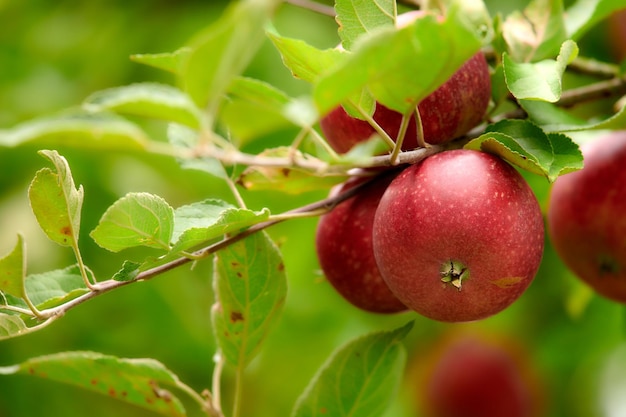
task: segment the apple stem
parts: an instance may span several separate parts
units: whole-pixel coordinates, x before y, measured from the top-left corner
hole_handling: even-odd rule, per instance
[[[428,146],[426,143],[424,138],[423,125],[420,112],[418,107],[416,104],[414,113],[416,125],[416,134],[417,142],[418,146],[424,148]]]
[[[408,127],[411,115],[410,113],[408,114],[404,114],[400,125],[397,138],[394,145],[390,159],[390,163],[392,166],[398,164],[398,156],[401,150]]]
[[[469,271],[465,265],[459,261],[450,260],[443,263],[440,270],[441,277],[441,281],[445,283],[449,284],[453,286],[461,292],[462,287],[462,283],[465,279],[469,278]]]

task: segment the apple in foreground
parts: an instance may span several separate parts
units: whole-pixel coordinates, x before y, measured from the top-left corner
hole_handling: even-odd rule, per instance
[[[372,242],[372,229],[375,212],[382,195],[393,177],[392,173],[382,173],[383,176],[359,191],[356,195],[342,202],[331,211],[320,218],[316,233],[316,249],[320,265],[327,279],[342,297],[355,306],[366,311],[378,313],[394,313],[408,309],[393,295],[380,275],[373,253]],[[366,181],[362,178],[353,178],[332,191],[330,195],[336,195]]]
[[[467,61],[450,79],[419,103],[418,107],[423,128],[424,142],[431,144],[442,144],[462,136],[482,121],[491,97],[491,86],[489,68],[483,52],[479,52]],[[330,146],[338,153],[345,153],[358,143],[368,140],[375,132],[372,126],[366,121],[351,117],[340,105],[320,120],[320,128]],[[397,137],[403,115],[377,103],[373,118],[393,140]],[[402,146],[403,151],[415,149],[418,145],[415,119],[411,118]]]
[[[430,366],[423,378],[423,385],[418,391],[425,417],[536,417],[541,414],[544,407],[537,376],[531,368],[528,356],[521,346],[503,338],[476,334],[464,334],[449,337],[434,346],[437,351],[427,356]]]
[[[533,280],[542,258],[544,241],[544,225],[541,211],[533,192],[523,178],[513,167],[497,156],[482,152],[460,149],[435,154],[406,169],[391,182],[382,197],[375,215],[373,230],[373,249],[381,274],[391,290],[406,306],[431,319],[447,322],[471,321],[486,318],[501,311],[520,297]]]
[[[626,303],[626,131],[616,131],[604,135],[581,146],[585,165],[582,170],[561,176],[555,182],[551,191],[548,213],[548,232],[555,250],[566,265],[580,278],[600,294],[615,301]]]

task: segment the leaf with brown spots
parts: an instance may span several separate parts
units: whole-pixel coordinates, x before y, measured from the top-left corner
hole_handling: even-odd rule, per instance
[[[174,417],[186,416],[186,412],[181,402],[169,389],[182,386],[178,377],[160,363],[152,359],[125,359],[93,352],[80,351],[78,352],[68,352],[33,358],[15,366],[0,367],[0,373],[5,375],[20,374],[38,377],[72,385],[147,409],[162,415]]]

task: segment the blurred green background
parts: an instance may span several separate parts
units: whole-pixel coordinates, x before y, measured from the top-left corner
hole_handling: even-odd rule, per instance
[[[606,356],[623,342],[623,308],[593,295],[567,272],[548,244],[540,273],[527,293],[513,306],[497,316],[477,323],[456,325],[434,323],[410,313],[382,317],[355,310],[338,296],[320,275],[313,245],[316,219],[303,219],[276,226],[269,231],[283,251],[290,284],[286,308],[259,356],[246,371],[244,416],[285,416],[318,367],[335,348],[351,338],[373,330],[390,329],[413,319],[417,322],[408,339],[409,369],[439,336],[460,329],[488,331],[516,341],[525,348],[534,368],[541,378],[548,416],[623,416],[598,411],[600,379]],[[185,43],[192,35],[218,17],[228,1],[104,1],[0,0],[0,128],[7,128],[25,120],[78,105],[93,91],[140,81],[175,82],[169,74],[129,61],[129,54],[171,52]],[[153,357],[166,365],[197,390],[210,387],[214,347],[209,317],[212,300],[210,261],[199,262],[192,271],[187,266],[146,283],[135,284],[86,303],[46,329],[27,336],[0,343],[0,365],[10,365],[35,356],[71,350],[92,350],[123,357]],[[164,197],[173,207],[211,197],[234,200],[224,185],[201,173],[181,170],[174,161],[164,157],[117,153],[101,153],[57,147],[70,163],[76,181],[86,188],[81,245],[86,263],[102,277],[108,277],[126,259],[143,253],[110,254],[93,245],[88,236],[107,206],[129,191],[148,191]],[[28,206],[27,187],[35,172],[46,164],[35,148],[26,146],[14,149],[0,148],[0,254],[12,249],[18,232],[27,238],[29,272],[34,273],[67,266],[74,262],[71,251],[57,247],[40,231]],[[150,413],[81,390],[48,381],[19,376],[1,376],[0,381],[0,417],[49,415],[80,416],[142,416]],[[284,4],[273,22],[282,34],[303,39],[317,47],[333,47],[338,41],[334,19]],[[292,78],[271,45],[266,42],[246,74],[265,80],[295,96],[308,93],[308,86]],[[244,193],[249,209],[268,207],[276,213],[325,197],[322,192],[286,197],[278,193]],[[417,416],[415,409],[418,386],[408,371],[404,386],[388,416]],[[602,24],[580,42],[582,54],[612,59]],[[252,150],[279,143],[288,143],[295,132],[286,131],[250,145]],[[487,2],[492,12],[507,12],[522,6],[526,1],[491,1]],[[542,178],[528,177],[544,208],[547,201],[548,185]],[[231,395],[232,369],[225,369],[223,384],[226,405]],[[190,403],[190,415],[200,414]]]

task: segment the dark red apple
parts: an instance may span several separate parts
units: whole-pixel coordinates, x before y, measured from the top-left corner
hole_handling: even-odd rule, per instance
[[[381,197],[393,176],[387,173],[385,177],[380,179],[358,192],[358,194],[341,203],[330,212],[322,216],[319,221],[316,234],[316,249],[321,267],[327,279],[344,298],[357,307],[367,311],[379,313],[391,313],[408,310],[390,291],[380,275],[374,256],[372,246],[372,229],[375,212]],[[361,177],[347,182],[330,193],[336,195],[364,181]]]
[[[626,131],[615,131],[600,137],[581,147],[584,157],[585,165],[582,170],[564,175],[558,178],[552,188],[548,213],[548,229],[552,244],[563,261],[574,273],[601,295],[619,302],[626,303]]]
[[[467,61],[452,77],[422,101],[418,106],[422,123],[425,142],[431,144],[441,144],[462,136],[481,122],[491,98],[491,84],[488,64],[483,54],[479,52]],[[368,122],[350,117],[340,105],[320,120],[321,130],[329,144],[336,152],[345,153],[358,143],[369,139],[375,132]],[[402,115],[377,103],[373,118],[393,140],[397,137]],[[403,151],[415,149],[418,145],[415,119],[412,117],[402,147]]]
[[[467,150],[451,150],[434,155],[406,169],[391,182],[380,201],[375,217],[373,231],[373,247],[378,266],[384,279],[393,293],[408,307],[429,318],[447,322],[458,322],[482,319],[499,312],[514,302],[530,284],[536,274],[542,257],[544,240],[544,225],[539,205],[530,187],[514,168],[499,157],[482,152]]]
[[[518,344],[514,344],[501,338],[488,338],[482,335],[466,334],[454,336],[434,346],[438,350],[427,357],[431,362],[431,368],[425,373],[423,385],[419,392],[425,417],[536,417],[542,413],[543,405],[537,375],[529,368],[530,361]]]

